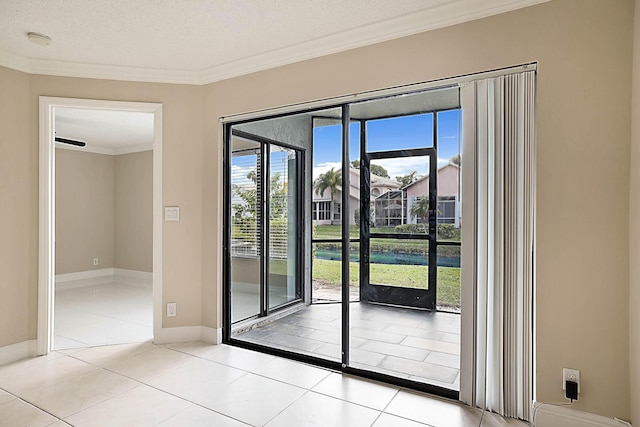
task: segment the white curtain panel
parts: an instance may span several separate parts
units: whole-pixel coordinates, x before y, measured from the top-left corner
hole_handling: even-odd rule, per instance
[[[535,91],[535,70],[472,82],[463,88],[474,101],[474,152],[475,196],[474,223],[475,269],[474,273],[475,289],[474,319],[475,329],[474,388],[473,405],[507,416],[529,420],[532,395],[532,332],[534,269],[535,157],[534,111]]]

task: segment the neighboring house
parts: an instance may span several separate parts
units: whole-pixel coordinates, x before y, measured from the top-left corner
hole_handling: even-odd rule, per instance
[[[332,199],[330,189],[326,189],[322,194],[318,195],[314,188],[313,195],[313,219],[317,225],[342,224],[342,186],[339,186],[334,192]],[[360,204],[360,170],[350,166],[350,187],[349,191],[350,199],[350,209],[348,216],[350,225],[356,225],[355,212]],[[377,197],[390,191],[399,190],[401,185],[397,181],[371,174],[371,195],[372,211],[374,208],[373,203]]]
[[[411,215],[411,209],[418,197],[428,196],[429,190],[429,176],[427,175],[401,189],[397,181],[371,174],[371,206],[373,226],[378,227],[392,227],[403,224],[410,224],[423,223],[422,219]],[[461,216],[460,191],[460,167],[453,163],[448,163],[438,169],[438,223],[447,223],[454,224],[456,228],[460,228]],[[342,224],[342,187],[339,186],[334,192],[332,200],[330,189],[325,190],[321,195],[313,193],[313,220],[319,225]],[[360,203],[360,170],[355,168],[350,168],[350,202],[349,225],[356,225],[355,212]]]
[[[437,191],[438,193],[438,223],[449,223],[454,224],[456,228],[460,228],[461,216],[460,189],[460,170],[459,166],[450,162],[438,169]],[[406,195],[406,212],[409,219],[408,223],[421,223],[422,219],[410,215],[411,208],[418,197],[428,195],[429,191],[429,174],[408,185],[403,189]]]

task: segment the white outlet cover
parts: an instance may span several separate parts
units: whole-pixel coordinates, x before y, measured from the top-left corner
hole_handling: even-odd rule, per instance
[[[571,380],[577,382],[578,386],[578,393],[580,393],[580,371],[576,369],[567,368],[563,368],[562,389],[566,391],[566,382],[567,380]]]

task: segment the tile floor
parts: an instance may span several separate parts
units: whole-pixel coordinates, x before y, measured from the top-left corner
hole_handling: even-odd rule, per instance
[[[375,383],[276,357],[225,345],[210,345],[202,343],[188,343],[160,346],[148,343],[140,343],[55,351],[46,356],[19,361],[0,367],[0,425],[5,426],[175,426],[373,426],[377,427],[464,426],[502,427],[527,425],[472,408],[387,385]]]
[[[58,288],[55,292],[53,349],[63,349],[92,346],[147,341],[153,338],[153,308],[152,285],[141,280],[112,276],[97,283],[95,279],[81,280],[64,283],[62,289]]]
[[[440,386],[459,391],[460,349],[460,315],[455,313],[431,312],[368,304],[350,303],[351,363],[355,367]],[[312,304],[304,309],[256,328],[235,334],[233,338],[264,345],[339,361],[341,356],[340,342],[341,320],[341,304]]]

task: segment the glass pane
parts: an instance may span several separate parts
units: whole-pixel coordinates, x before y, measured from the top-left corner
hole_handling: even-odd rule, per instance
[[[437,305],[438,309],[449,311],[459,312],[461,306],[460,302],[461,270],[461,246],[439,246],[437,260],[438,264],[437,285]]]
[[[446,88],[405,94],[351,104],[351,118],[355,120],[367,120],[367,151],[371,152],[403,149],[433,147],[433,111],[455,108],[459,108],[459,90],[455,88]]]
[[[342,212],[342,125],[340,120],[318,119],[317,117],[314,121],[313,139],[313,171],[312,216],[314,226],[313,233],[313,238],[340,238],[342,219],[348,220],[350,225],[356,225],[356,215],[359,211],[358,207],[359,193],[359,133],[360,123],[354,123],[350,124],[350,160],[352,164],[349,178],[351,187],[349,212]]]
[[[333,120],[323,119],[314,119],[313,140],[313,195],[312,204],[313,238],[340,238],[341,232],[341,221],[334,220],[334,213],[341,198],[342,168],[341,144],[342,136],[342,129],[341,118]]]
[[[423,289],[428,289],[428,241],[424,240],[404,239],[387,239],[371,238],[370,243],[370,284]]]
[[[319,302],[338,302],[342,301],[341,291],[342,277],[342,246],[340,242],[332,243],[317,243],[313,244],[313,289],[312,294],[314,303]],[[350,243],[350,301],[359,301],[359,243]]]
[[[298,216],[297,208],[298,204],[297,185],[297,166],[296,151],[294,150],[271,145],[270,160],[269,207],[269,277],[268,285],[269,295],[269,307],[273,308],[292,301],[301,297],[301,284],[298,276],[299,254],[297,238]]]
[[[415,233],[428,234],[429,194],[429,156],[414,156],[389,159],[376,159],[371,162],[371,202],[372,222],[371,233]],[[380,175],[394,176],[393,180]]]
[[[378,119],[373,119],[366,122],[367,136],[367,152],[374,152],[407,149],[433,147],[433,113]]]
[[[261,176],[259,168],[261,155],[260,144],[249,140],[233,137],[232,141],[231,170],[231,288],[232,322],[236,322],[260,314],[260,241],[258,221],[260,217],[257,199]]]
[[[461,164],[460,137],[460,109],[438,113],[438,157],[445,160],[440,161],[438,172],[438,209],[437,213],[438,235],[438,240],[460,241],[461,233]]]

